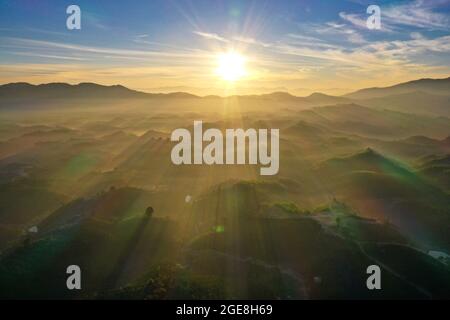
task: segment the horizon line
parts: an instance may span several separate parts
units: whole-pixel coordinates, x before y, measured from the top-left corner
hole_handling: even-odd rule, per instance
[[[265,96],[280,93],[289,95],[295,98],[308,98],[315,94],[320,94],[332,97],[341,97],[345,98],[345,96],[362,90],[371,89],[379,89],[390,88],[399,85],[418,81],[431,80],[450,80],[450,76],[443,78],[420,78],[408,81],[397,83],[393,85],[382,87],[370,87],[358,89],[339,95],[333,95],[324,93],[320,91],[315,91],[308,95],[304,96],[297,95],[292,93],[288,90],[284,91],[277,90],[273,91],[269,91],[266,93],[230,94],[232,95],[220,95],[216,94],[200,95],[187,91],[156,92],[146,91],[142,91],[139,89],[134,89],[121,84],[115,84],[109,85],[92,82],[81,82],[77,83],[61,82],[57,81],[53,82],[33,84],[33,83],[22,81],[4,83],[0,84],[0,88],[8,85],[21,84],[33,86],[42,86],[56,84],[62,84],[74,87],[85,84],[89,84],[104,87],[122,87],[128,90],[143,94],[163,95],[180,94],[185,94],[200,98],[216,97],[221,98],[256,96]]]

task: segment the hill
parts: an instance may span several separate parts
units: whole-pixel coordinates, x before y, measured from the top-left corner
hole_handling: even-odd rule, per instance
[[[135,91],[120,85],[106,86],[93,83],[80,83],[76,85],[72,85],[65,83],[53,83],[34,85],[27,83],[11,83],[0,86],[0,96],[2,99],[9,98],[23,99],[24,97],[31,98],[49,99],[54,98],[91,98],[95,97],[99,98],[136,97],[147,97],[146,93]]]
[[[432,94],[449,95],[450,93],[450,77],[443,79],[423,79],[415,80],[387,87],[378,88],[378,87],[363,89],[344,95],[344,97],[354,99],[368,99],[408,93],[416,91],[420,91]]]
[[[0,101],[8,103],[15,102],[31,102],[38,103],[50,100],[55,100],[65,99],[69,100],[84,99],[103,99],[107,100],[116,99],[141,99],[164,98],[199,98],[196,96],[188,93],[180,92],[175,92],[167,94],[158,93],[156,94],[137,91],[127,88],[121,85],[115,85],[107,86],[94,83],[81,83],[74,85],[66,83],[52,83],[35,85],[22,82],[5,84],[0,86]]]
[[[316,107],[301,111],[299,115],[301,120],[314,124],[318,124],[331,130],[339,131],[367,137],[381,137],[391,139],[394,137],[404,138],[415,135],[425,135],[433,138],[437,138],[441,139],[449,135],[450,119],[443,117],[432,117],[428,115],[419,115],[396,111],[370,108],[357,104],[338,104],[330,106]]]
[[[443,188],[448,191],[450,190],[450,155],[449,154],[439,157],[431,157],[419,165],[418,169],[420,173],[430,178],[431,179]]]
[[[379,173],[406,179],[415,179],[414,173],[409,170],[397,162],[382,155],[371,148],[367,148],[366,150],[346,157],[338,158],[334,158],[326,161],[322,164],[321,169],[326,171],[331,175],[336,172],[340,174],[347,174],[350,172],[370,172]]]
[[[444,95],[440,93],[432,93],[424,91],[412,91],[403,93],[390,95],[368,99],[362,99],[358,102],[369,107],[380,108],[399,111],[420,114],[439,115],[450,117],[450,95]]]

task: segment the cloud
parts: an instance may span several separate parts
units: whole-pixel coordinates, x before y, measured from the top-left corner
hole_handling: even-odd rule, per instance
[[[28,52],[8,52],[9,54],[16,55],[34,57],[38,57],[42,58],[55,59],[68,60],[81,61],[85,61],[89,59],[79,57],[67,56],[53,55],[43,54],[39,54]]]
[[[409,3],[396,4],[381,7],[381,27],[380,31],[391,32],[398,30],[399,27],[412,27],[429,29],[434,30],[449,30],[450,26],[450,20],[448,15],[435,11],[443,6],[450,4],[450,0],[425,1],[421,0],[417,0]],[[366,21],[369,15],[368,14],[339,12],[339,17],[345,21],[360,29],[366,29]]]
[[[256,45],[264,47],[270,47],[272,44],[260,41],[254,38],[241,36],[237,36],[233,37],[233,40],[244,43],[249,44]]]
[[[1,47],[9,47],[26,48],[37,51],[43,50],[48,54],[52,50],[57,53],[62,51],[68,53],[78,52],[80,53],[94,55],[98,58],[101,57],[111,57],[133,59],[165,58],[169,58],[174,59],[178,58],[182,59],[204,57],[209,54],[199,50],[188,49],[167,51],[145,50],[109,48],[90,46],[50,41],[36,40],[32,39],[3,37]]]
[[[290,33],[291,34],[287,34],[288,40],[289,38],[289,43],[303,46],[308,47],[320,48],[325,49],[334,49],[338,48],[338,46],[328,43],[325,41],[316,37]]]
[[[382,29],[393,33],[377,33],[376,37],[369,37],[373,33],[365,27],[367,15],[363,9],[360,13],[336,12],[335,20],[321,23],[304,22],[276,38],[271,34],[266,38],[256,37],[252,34],[220,34],[205,32],[195,26],[187,30],[191,40],[205,39],[200,44],[196,40],[190,48],[176,42],[162,43],[156,42],[153,34],[135,32],[130,36],[127,46],[82,45],[68,39],[49,41],[33,39],[0,37],[0,46],[2,50],[2,79],[20,81],[25,78],[38,82],[62,81],[73,82],[90,80],[105,84],[122,82],[131,87],[167,86],[171,87],[188,84],[210,86],[214,78],[214,50],[221,50],[225,47],[234,46],[247,56],[249,69],[255,74],[250,86],[262,85],[295,87],[306,81],[312,86],[358,86],[386,84],[386,81],[399,82],[423,76],[431,77],[441,74],[450,73],[450,35],[446,32],[431,32],[410,27],[417,26],[427,29],[445,29],[448,21],[436,8],[450,2],[437,0],[430,4],[423,1],[417,1],[382,7]],[[44,62],[36,65],[22,64],[12,57],[17,54],[36,58],[22,58],[18,61]],[[54,60],[54,65],[45,65],[48,59],[75,60],[59,64]]]
[[[349,42],[355,44],[362,44],[366,42],[364,38],[358,31],[353,28],[351,28],[344,24],[340,24],[335,22],[328,22],[323,26],[315,27],[315,31],[320,34],[337,35],[342,35]]]
[[[253,45],[264,47],[270,47],[271,43],[261,41],[251,37],[238,35],[239,36],[235,36],[228,38],[226,38],[217,34],[198,31],[193,31],[193,33],[207,39],[210,39],[222,42],[224,43],[237,42]]]
[[[110,28],[109,26],[102,22],[102,20],[96,15],[92,13],[83,11],[82,14],[82,29],[83,27],[83,21],[86,21],[87,24],[94,27],[98,29],[105,30],[109,30]]]
[[[229,40],[218,35],[214,33],[210,33],[199,31],[193,31],[193,33],[199,36],[207,39],[211,39],[216,40],[222,42],[229,42]]]
[[[432,29],[449,30],[450,26],[450,20],[448,15],[441,13],[435,11],[441,7],[450,5],[450,1],[448,0],[427,1],[421,0],[417,0],[410,3],[395,5],[390,6],[386,8],[382,8],[382,21],[385,20],[388,24],[409,26],[421,28]]]
[[[367,28],[366,21],[367,20],[363,17],[357,14],[349,14],[344,12],[340,12],[339,15],[340,18],[347,21],[360,28]]]
[[[103,66],[97,66],[85,65],[76,63],[72,64],[68,63],[64,64],[24,63],[19,63],[15,64],[0,64],[2,71],[0,81],[5,82],[12,82],[23,81],[25,75],[28,82],[43,83],[58,81],[73,83],[83,82],[87,80],[99,83],[107,84],[122,83],[131,87],[135,87],[137,83],[145,83],[155,85],[173,85],[179,83],[186,83],[186,81],[196,81],[203,78],[208,70],[202,69],[197,66],[171,66],[171,69],[166,66],[129,66],[125,67]]]
[[[418,40],[425,39],[425,38],[421,33],[417,32],[411,32],[410,35],[411,38],[415,40]]]
[[[285,57],[291,56],[302,57],[302,61],[297,59],[297,68],[305,73],[309,73],[311,77],[331,71],[335,74],[356,78],[364,77],[368,79],[385,76],[390,74],[397,75],[408,75],[412,79],[417,72],[435,72],[450,73],[450,67],[441,64],[437,66],[433,54],[440,55],[450,53],[450,35],[438,37],[431,39],[425,38],[421,33],[412,33],[411,39],[367,42],[353,39],[357,42],[362,42],[353,47],[335,44],[325,47],[304,45],[304,42],[313,41],[315,37],[289,34],[287,38],[271,48],[281,55],[283,60],[289,60]],[[333,23],[328,23],[317,33],[320,35],[329,34],[338,30],[348,37],[358,36],[358,33],[344,31],[348,27]],[[302,67],[308,63],[320,67],[315,69]],[[322,39],[317,39],[319,45],[328,43]],[[291,41],[297,39],[302,41]]]
[[[343,20],[349,23],[357,28],[361,30],[368,30],[367,25],[367,19],[370,15],[366,15],[356,14],[352,13],[340,12],[339,17]],[[381,29],[379,29],[369,30],[371,31],[393,32],[396,29],[384,20],[383,12],[382,10],[381,17]]]
[[[343,20],[350,23],[352,25],[361,30],[369,30],[367,27],[367,19],[369,15],[356,14],[352,13],[340,12],[339,17]],[[375,29],[370,31],[392,32],[396,29],[384,20],[383,11],[381,11],[381,29]]]

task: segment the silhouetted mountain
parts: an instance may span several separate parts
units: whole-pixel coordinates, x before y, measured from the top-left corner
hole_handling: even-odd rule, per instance
[[[2,100],[25,101],[30,100],[69,99],[81,99],[85,98],[104,99],[128,99],[133,98],[140,99],[169,97],[167,98],[196,98],[197,96],[187,93],[181,92],[177,92],[166,94],[156,94],[146,93],[129,89],[121,85],[106,86],[93,83],[82,83],[75,85],[64,83],[53,83],[34,85],[27,83],[11,83],[0,86],[0,97]]]
[[[421,79],[398,84],[393,86],[387,87],[377,88],[379,87],[363,89],[344,95],[344,97],[355,99],[368,99],[408,93],[415,91],[420,91],[429,93],[433,94],[450,95],[450,77],[443,79]]]
[[[146,93],[131,90],[121,85],[105,86],[92,83],[81,83],[77,85],[72,85],[65,83],[54,83],[35,85],[27,83],[12,83],[0,86],[0,97],[3,99],[7,98],[18,99],[43,99],[66,98],[116,98],[121,97],[128,98],[133,97],[138,98],[147,97]]]
[[[106,86],[93,83],[82,83],[75,85],[64,83],[52,83],[36,85],[22,82],[5,84],[0,86],[0,98],[3,100],[28,100],[67,99],[88,98],[105,99],[136,98],[140,99],[155,98],[199,98],[201,97],[185,92],[159,93],[147,93],[130,89],[120,85]],[[351,100],[341,97],[335,97],[319,93],[315,93],[307,97],[298,97],[286,92],[279,91],[266,94],[256,95],[236,95],[225,98],[257,99],[284,101],[297,101],[303,104],[317,105],[318,104],[332,104],[349,102]],[[224,98],[219,96],[206,96],[205,99],[220,99]]]

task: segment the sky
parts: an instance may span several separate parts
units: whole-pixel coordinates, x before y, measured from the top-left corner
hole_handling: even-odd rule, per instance
[[[297,0],[291,1],[251,0],[154,0],[150,1],[72,0],[0,0],[0,83],[29,82],[34,84],[54,82],[94,82],[107,85],[120,84],[133,89],[150,92],[185,91],[200,95],[236,93],[241,94],[256,94],[275,91],[287,91],[301,96],[317,92],[339,95],[365,87],[386,86],[420,78],[445,78],[450,76],[450,0],[377,1],[349,0]],[[245,58],[246,76],[232,83],[223,80],[216,74],[218,56],[229,51],[237,52]],[[68,30],[66,26],[66,8],[73,3],[81,8],[81,30]],[[381,10],[381,30],[369,29],[366,25],[368,5],[378,5]]]

